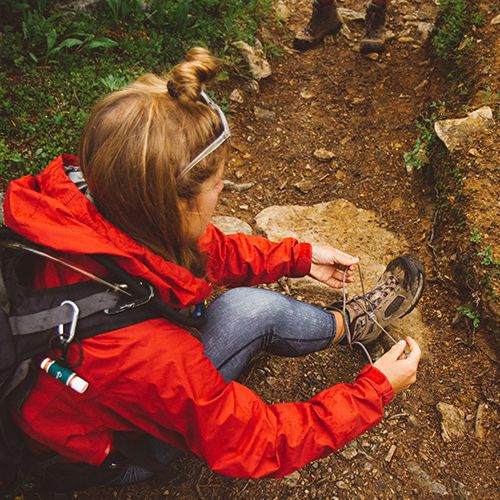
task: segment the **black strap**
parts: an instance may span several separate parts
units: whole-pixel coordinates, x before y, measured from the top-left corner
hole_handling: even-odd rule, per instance
[[[150,292],[151,284],[140,281],[122,269],[112,258],[107,255],[100,254],[90,255],[99,263],[105,267],[118,282],[126,284],[128,288],[135,296],[140,297],[147,296]],[[203,316],[194,318],[183,314],[177,310],[169,306],[162,301],[160,297],[155,293],[149,302],[144,306],[156,311],[156,312],[181,326],[199,328],[203,325],[205,320]]]

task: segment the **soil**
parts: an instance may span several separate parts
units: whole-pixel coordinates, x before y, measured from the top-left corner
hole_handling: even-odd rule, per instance
[[[418,134],[414,122],[431,101],[436,100],[446,91],[447,81],[434,66],[431,50],[420,43],[414,27],[409,24],[412,14],[435,12],[435,3],[430,0],[394,3],[390,10],[389,27],[396,35],[378,61],[360,56],[357,47],[363,24],[349,23],[354,40],[339,35],[305,54],[289,50],[294,31],[304,24],[311,9],[308,1],[290,1],[291,15],[284,29],[265,33],[285,49],[283,57],[272,61],[273,75],[260,83],[260,92],[247,90],[248,79],[242,77],[223,84],[225,93],[239,87],[245,100],[241,105],[232,103],[229,115],[234,136],[232,157],[225,176],[235,183],[256,182],[255,187],[243,192],[224,191],[217,214],[239,217],[254,226],[257,213],[271,205],[309,205],[341,198],[376,213],[382,226],[409,242],[413,251],[425,264],[428,278],[426,292],[419,307],[430,334],[429,352],[421,364],[418,382],[389,405],[384,421],[342,451],[312,463],[283,480],[250,480],[226,478],[210,471],[201,461],[188,456],[179,460],[166,475],[150,482],[123,488],[97,488],[75,494],[79,498],[328,498],[433,498],[445,492],[457,498],[499,498],[498,477],[498,387],[495,375],[497,366],[491,354],[472,341],[463,325],[453,324],[460,298],[456,287],[436,278],[437,264],[428,244],[433,230],[433,188],[422,175],[409,176],[403,167],[403,153],[411,149]],[[258,358],[242,380],[268,402],[306,400],[329,385],[352,379],[365,363],[362,355],[341,347],[299,359],[280,359],[265,355]],[[440,415],[436,406],[440,402],[452,404],[464,412],[465,435],[447,442],[442,439]],[[478,406],[484,404],[483,440],[475,432]],[[320,147],[334,153],[332,161],[318,161],[312,153]],[[265,119],[255,117],[254,106],[276,113]],[[362,1],[348,0],[341,5],[363,11]],[[414,40],[397,40],[404,34]],[[309,295],[306,299],[314,302],[317,298]]]

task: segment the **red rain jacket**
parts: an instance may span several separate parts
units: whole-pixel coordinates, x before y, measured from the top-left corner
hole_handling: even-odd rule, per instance
[[[187,331],[165,319],[155,319],[83,340],[83,361],[76,372],[90,383],[84,395],[76,393],[42,371],[31,394],[16,419],[23,431],[35,441],[72,460],[99,465],[111,451],[113,431],[147,433],[183,450],[188,450],[205,460],[214,471],[234,477],[281,477],[341,447],[380,421],[384,406],[394,397],[392,387],[384,375],[374,367],[366,366],[353,384],[339,384],[324,390],[306,402],[267,404],[251,389],[235,381],[226,383],[203,351],[203,345]],[[65,173],[63,164],[76,164],[77,158],[65,155],[57,157],[40,175],[20,178],[9,185],[4,204],[6,225],[30,240],[63,252],[72,261],[93,270],[86,253],[111,254],[130,274],[142,276],[153,283],[167,303],[175,307],[191,306],[209,296],[212,285],[183,268],[164,260],[136,242],[105,220]],[[258,236],[226,235],[211,225],[200,241],[201,248],[209,254],[209,278],[214,283],[231,287],[276,281],[281,276],[300,277],[310,272],[311,246],[289,238],[277,244]],[[38,286],[55,286],[84,280],[81,275],[45,261],[40,263]]]

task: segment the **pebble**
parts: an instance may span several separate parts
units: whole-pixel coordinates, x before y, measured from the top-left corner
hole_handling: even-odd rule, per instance
[[[340,454],[341,456],[348,460],[350,460],[352,459],[358,455],[358,450],[352,447],[349,447],[340,452]]]
[[[452,491],[455,500],[466,500],[471,497],[470,496],[469,492],[465,489],[465,485],[459,481],[452,479],[451,482],[452,487]]]
[[[475,424],[475,434],[477,438],[481,440],[484,439],[485,435],[484,423],[485,417],[485,412],[488,408],[488,404],[484,403],[480,403],[478,407],[476,415]]]
[[[301,479],[301,475],[300,475],[299,471],[295,471],[290,474],[282,478],[282,483],[289,487],[297,487]]]
[[[304,90],[300,92],[300,96],[306,100],[313,99],[315,96],[316,95],[306,90]]]
[[[411,37],[407,36],[402,36],[404,37],[399,37],[398,40],[399,42],[408,43],[415,42],[415,39]]]
[[[364,56],[371,60],[376,61],[380,58],[380,54],[376,53],[369,53]]]
[[[490,24],[495,25],[500,24],[500,14],[499,14],[493,18]]]
[[[441,416],[441,424],[442,434],[441,432],[442,439],[446,442],[450,442],[458,438],[462,438],[465,434],[465,415],[463,411],[450,404],[442,402],[439,402],[436,407]]]
[[[333,152],[323,148],[319,148],[314,151],[313,156],[317,159],[321,161],[329,161],[333,159],[335,155]]]
[[[255,39],[255,48],[243,41],[234,42],[234,44],[239,50],[248,63],[250,71],[254,79],[259,80],[267,77],[271,75],[271,68],[269,62],[266,60],[262,44],[258,39]]]
[[[224,188],[229,190],[232,191],[239,191],[237,192],[245,191],[251,188],[256,184],[252,182],[248,183],[235,183],[231,181],[226,179],[225,181],[224,179]]]
[[[442,484],[432,480],[432,479],[419,465],[414,462],[410,462],[408,465],[408,470],[413,476],[415,483],[422,489],[431,493],[438,495],[447,495],[448,493],[446,487]]]
[[[231,93],[229,96],[229,99],[234,102],[241,103],[245,102],[244,101],[243,96],[239,90],[235,88]]]
[[[350,488],[349,484],[345,481],[344,481],[341,480],[336,482],[336,485],[338,488],[346,490]]]
[[[274,121],[276,118],[276,112],[272,111],[256,106],[254,108],[254,114],[256,118],[265,120],[270,121]]]
[[[373,464],[369,462],[367,462],[363,465],[363,469],[368,472],[371,472],[373,469]]]
[[[394,445],[392,445],[389,450],[385,458],[385,461],[389,463],[391,461],[396,450],[396,446]]]
[[[248,210],[249,206],[247,204],[243,204],[238,206],[240,207],[239,208],[242,210]]]
[[[314,188],[314,184],[312,181],[308,180],[304,180],[299,182],[294,185],[298,190],[305,194],[306,194],[313,190]]]

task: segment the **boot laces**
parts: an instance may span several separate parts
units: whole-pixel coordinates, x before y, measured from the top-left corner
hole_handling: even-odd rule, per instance
[[[387,285],[379,287],[367,294],[365,292],[360,266],[358,263],[358,270],[362,291],[362,295],[357,298],[357,302],[365,314],[365,320],[373,321],[390,340],[395,344],[398,343],[377,320],[374,312],[375,304],[370,301],[367,297],[378,291],[385,292],[384,298],[396,286],[397,282],[393,276],[390,276],[387,281]],[[354,340],[353,335],[350,328],[349,321],[347,321],[346,308],[347,299],[346,282],[347,268],[343,270],[342,290],[343,297],[342,304],[342,311],[344,319],[344,326],[346,335],[347,343],[350,349],[354,351],[353,346],[360,347],[369,361],[369,363],[373,365],[374,363],[366,347],[362,342]]]

